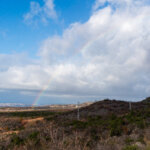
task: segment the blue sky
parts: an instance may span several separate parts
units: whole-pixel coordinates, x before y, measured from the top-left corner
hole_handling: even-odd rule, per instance
[[[78,101],[85,101],[98,100],[106,98],[112,98],[128,100],[138,100],[148,96],[150,92],[150,79],[149,62],[150,50],[149,46],[150,38],[150,32],[149,28],[150,24],[150,5],[148,0],[70,0],[15,0],[11,1],[5,0],[1,0],[0,3],[0,103],[18,103],[31,104],[35,102],[38,105],[42,104],[63,103],[75,103]]]
[[[58,35],[62,34],[63,30],[68,27],[71,23],[76,22],[85,22],[89,17],[91,13],[92,0],[87,0],[83,1],[79,0],[71,0],[73,1],[65,0],[55,0],[55,10],[57,11],[58,15],[57,19],[53,20],[49,19],[47,24],[45,24],[41,23],[39,19],[37,24],[28,24],[24,22],[24,20],[23,16],[30,10],[30,6],[31,0],[26,0],[22,1],[18,0],[12,1],[6,0],[2,0],[0,3],[0,46],[1,44],[0,51],[3,53],[15,53],[15,52],[19,53],[24,52],[28,53],[31,57],[35,57],[36,54],[40,44],[40,42],[46,38],[55,34],[59,34]],[[44,4],[43,0],[39,0],[35,2],[37,2],[41,5],[45,5]]]

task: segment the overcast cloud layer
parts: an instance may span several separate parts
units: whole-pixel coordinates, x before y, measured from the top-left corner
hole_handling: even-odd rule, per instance
[[[88,21],[82,24],[78,22],[72,24],[63,32],[62,36],[55,35],[44,40],[38,51],[38,55],[40,56],[40,60],[29,60],[27,56],[22,56],[18,53],[14,59],[14,55],[0,55],[1,60],[5,61],[9,57],[11,61],[16,63],[6,64],[5,67],[0,65],[0,88],[5,89],[36,90],[47,89],[49,96],[52,95],[69,96],[92,96],[99,97],[104,95],[108,97],[114,96],[125,97],[133,97],[148,96],[150,92],[150,65],[149,61],[150,53],[150,6],[146,0],[97,0],[93,7],[93,11]],[[31,14],[26,15],[26,19],[31,19],[34,15],[31,9]],[[22,57],[25,59],[19,59]],[[29,94],[34,93],[27,92]],[[53,13],[53,6],[52,11]]]

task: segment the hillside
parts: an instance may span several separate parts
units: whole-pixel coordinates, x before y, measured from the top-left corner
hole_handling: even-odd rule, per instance
[[[110,100],[109,99],[101,101],[96,102],[88,106],[82,107],[79,110],[80,118],[78,121],[77,118],[78,110],[76,109],[65,111],[60,110],[56,111],[46,110],[39,111],[35,111],[7,112],[0,112],[0,149],[3,150],[8,150],[6,149],[15,150],[71,150],[69,149],[76,150],[150,150],[150,98],[146,98],[146,99],[140,102],[136,102],[131,104],[132,110],[129,109],[129,103],[124,101]]]
[[[118,100],[112,100],[107,99],[93,103],[92,104],[88,106],[82,107],[79,109],[81,118],[85,118],[89,116],[99,116],[104,117],[109,116],[113,114],[117,115],[118,116],[123,115],[129,112],[130,110],[130,106],[129,102]],[[142,110],[150,108],[150,99],[149,97],[139,102],[131,102],[131,107],[132,111],[142,111]],[[67,117],[68,119],[69,115],[72,120],[72,118],[76,118],[77,114],[77,112],[78,111],[74,110],[73,111],[66,113],[64,117]]]

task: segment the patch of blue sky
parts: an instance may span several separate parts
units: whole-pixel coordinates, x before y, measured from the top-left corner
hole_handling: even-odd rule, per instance
[[[80,22],[82,23],[88,20],[90,16],[92,4],[94,3],[93,0],[83,0],[85,1],[77,0],[55,0],[54,2],[55,6],[55,10],[57,13],[58,18],[55,20],[49,19],[47,25],[45,25],[40,22],[36,25],[32,24],[28,25],[24,23],[23,17],[30,9],[30,4],[31,0],[22,0],[24,1],[16,0],[12,1],[8,0],[1,0],[0,3],[0,53],[10,54],[15,52],[18,53],[24,52],[28,53],[31,57],[35,57],[38,55],[36,55],[40,46],[41,42],[45,39],[54,35],[61,35],[66,28],[71,24],[75,22]],[[35,0],[35,2],[38,2],[42,7],[43,3],[44,5],[43,0]]]

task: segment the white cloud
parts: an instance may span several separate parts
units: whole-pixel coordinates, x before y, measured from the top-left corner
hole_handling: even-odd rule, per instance
[[[55,12],[55,7],[53,1],[54,0],[42,0],[44,1],[44,5],[43,6],[39,6],[41,5],[37,2],[33,1],[30,3],[30,11],[24,15],[24,20],[25,22],[30,24],[32,23],[36,23],[40,21],[46,24],[47,24],[49,19],[56,19],[57,17],[56,10]]]
[[[63,65],[63,69],[64,73],[68,70],[68,64],[72,64],[72,70],[69,75],[64,75],[60,74],[56,82],[59,88],[64,84],[64,85],[68,86],[68,90],[73,88],[74,90],[78,89],[84,92],[87,91],[87,93],[112,94],[139,94],[136,86],[140,84],[144,84],[144,89],[140,92],[144,94],[148,93],[149,85],[144,83],[149,82],[148,78],[144,78],[144,75],[148,77],[150,72],[148,70],[149,67],[147,59],[150,50],[149,46],[150,38],[150,32],[149,28],[150,24],[150,20],[149,16],[150,10],[150,6],[145,4],[146,1],[138,2],[140,1],[122,1],[122,3],[120,1],[114,0],[109,3],[118,3],[120,6],[123,3],[130,4],[123,8],[121,6],[116,8],[115,11],[111,4],[94,12],[90,18],[87,22],[83,24],[77,23],[72,24],[69,28],[65,30],[62,36],[57,36],[51,37],[44,41],[42,46],[40,50],[40,54],[43,58],[43,61],[48,64],[53,66],[59,64]],[[55,71],[57,76],[59,71],[59,66]],[[71,78],[74,82],[69,81]],[[139,5],[140,2],[143,5]],[[63,80],[60,83],[59,80]],[[73,86],[78,85],[75,87]]]
[[[121,7],[114,8],[111,4],[95,11],[86,23],[75,23],[73,24],[63,32],[62,36],[54,36],[44,40],[39,51],[41,58],[40,62],[36,64],[28,64],[23,66],[12,66],[8,67],[7,71],[1,72],[0,77],[0,88],[9,88],[30,89],[34,90],[47,89],[50,94],[86,96],[102,96],[107,95],[108,97],[115,96],[128,96],[137,97],[146,95],[149,95],[150,89],[150,67],[149,63],[150,49],[149,45],[150,41],[150,6],[145,4],[144,0],[142,1],[142,5],[135,5],[135,1],[130,1],[130,4],[123,8]],[[129,2],[125,0],[121,2]]]
[[[100,7],[102,7],[102,8],[106,6],[106,5],[110,5],[114,8],[118,8],[118,7],[122,8],[126,8],[126,7],[130,8],[133,7],[131,8],[140,7],[143,5],[144,6],[145,4],[149,4],[150,3],[149,0],[95,0],[95,2],[93,6],[93,10],[95,11],[96,10]]]

